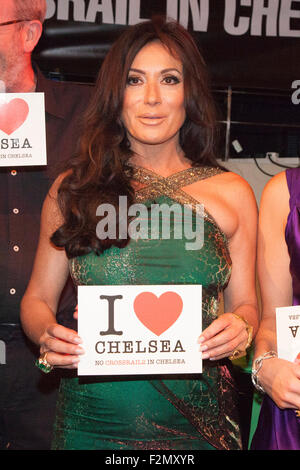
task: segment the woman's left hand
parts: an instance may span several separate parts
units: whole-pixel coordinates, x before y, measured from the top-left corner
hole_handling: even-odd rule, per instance
[[[199,338],[198,342],[200,343],[200,351],[202,351],[202,359],[218,360],[232,355],[234,351],[238,350],[242,352],[244,351],[248,341],[248,335],[247,326],[243,319],[231,313],[224,313],[217,319],[212,322],[211,325],[204,330]]]

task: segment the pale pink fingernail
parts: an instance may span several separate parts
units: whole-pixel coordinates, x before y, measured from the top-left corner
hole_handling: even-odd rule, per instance
[[[84,354],[84,349],[80,347],[78,348],[76,348],[75,353],[75,354],[79,354],[80,355]]]
[[[73,364],[79,363],[80,362],[80,358],[76,357],[72,359],[71,362]]]
[[[79,343],[77,344],[82,343],[82,339],[79,337],[77,336],[73,338],[74,342]]]

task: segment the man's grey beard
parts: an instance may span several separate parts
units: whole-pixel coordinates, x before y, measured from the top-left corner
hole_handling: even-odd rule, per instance
[[[0,55],[0,92],[8,92],[9,87],[8,86],[6,75],[7,65],[7,61],[4,57]]]
[[[19,62],[16,55],[15,60],[11,60],[4,57],[0,55],[0,92],[5,92],[9,93],[14,92],[18,92],[18,89],[21,83],[22,85],[23,75],[22,63],[19,58]],[[1,90],[1,83],[4,84],[4,90]]]

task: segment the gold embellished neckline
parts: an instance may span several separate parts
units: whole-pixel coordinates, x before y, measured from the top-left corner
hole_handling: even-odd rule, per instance
[[[197,207],[202,204],[192,196],[185,192],[182,188],[191,184],[197,181],[204,180],[216,175],[224,173],[223,169],[215,167],[189,167],[165,177],[146,168],[131,164],[130,166],[132,179],[144,185],[143,187],[135,191],[135,198],[136,202],[141,203],[150,200],[155,200],[161,196],[166,196],[175,201],[183,205],[191,205],[193,210],[198,212]],[[204,208],[204,218],[213,224],[223,236],[228,244],[227,237],[211,214]]]
[[[129,165],[133,172],[133,178],[140,182],[145,182],[161,180],[165,181],[169,183],[176,184],[182,186],[186,181],[191,179],[196,178],[196,180],[206,179],[212,176],[223,173],[224,171],[223,169],[216,167],[201,166],[193,167],[188,167],[166,176],[161,175],[153,170],[148,169],[134,164]]]

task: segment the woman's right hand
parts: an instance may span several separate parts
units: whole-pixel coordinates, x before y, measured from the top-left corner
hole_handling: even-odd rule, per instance
[[[41,354],[47,352],[47,361],[51,366],[56,367],[70,369],[76,369],[81,356],[84,352],[83,348],[79,345],[83,342],[75,330],[73,330],[56,323],[50,323],[47,327],[40,339],[40,350]]]
[[[272,358],[263,361],[262,367],[258,374],[259,381],[268,395],[272,398],[279,408],[283,409],[287,408],[294,409],[300,409],[300,364],[277,358]]]

